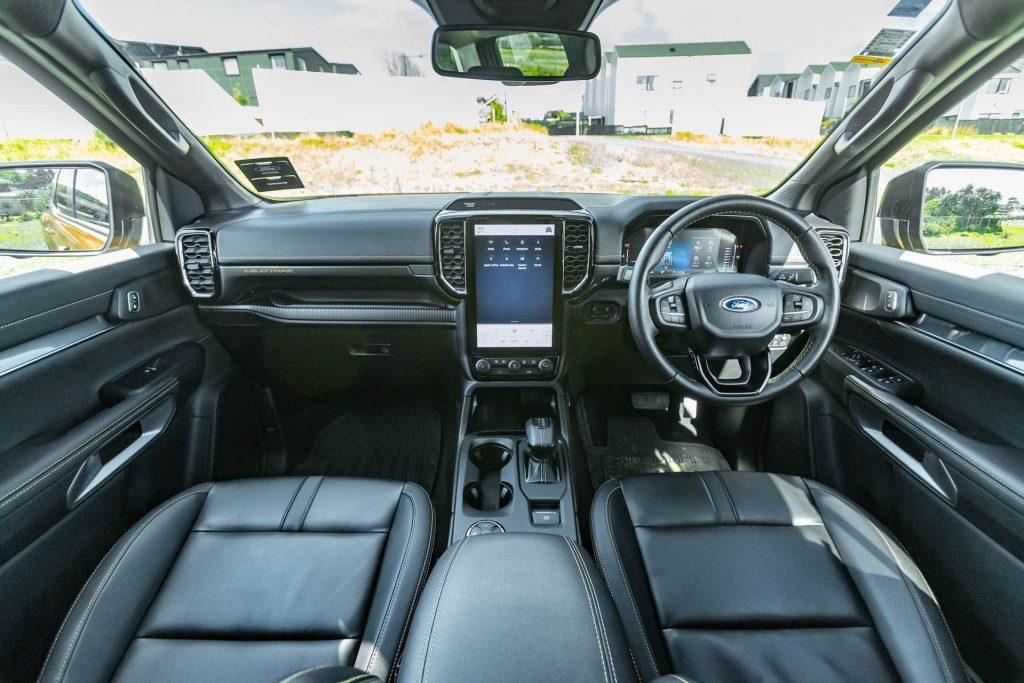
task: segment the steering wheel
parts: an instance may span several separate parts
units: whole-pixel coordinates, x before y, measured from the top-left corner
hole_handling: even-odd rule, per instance
[[[652,233],[637,258],[629,285],[628,302],[630,329],[642,356],[661,375],[687,395],[713,405],[747,405],[773,399],[804,378],[820,360],[837,328],[840,287],[834,263],[822,240],[803,217],[767,199],[742,195],[728,195],[698,200],[670,216]],[[813,284],[805,287],[753,274],[710,272],[684,275],[651,288],[649,277],[675,236],[710,216],[752,215],[771,221],[789,234],[816,277]],[[782,332],[806,331],[808,340],[797,357],[786,367],[774,373],[769,345],[775,334]],[[697,376],[696,380],[677,370],[656,343],[656,335],[676,339],[687,347]]]

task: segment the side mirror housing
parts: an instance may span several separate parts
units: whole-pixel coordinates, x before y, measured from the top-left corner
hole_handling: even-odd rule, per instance
[[[145,228],[146,212],[138,181],[127,173],[109,164],[91,161],[0,162],[0,255],[17,257],[96,254],[137,245]]]
[[[884,245],[921,253],[950,254],[984,254],[1024,250],[1024,165],[937,161],[924,164],[896,176],[889,182],[880,204],[878,215],[881,240]]]

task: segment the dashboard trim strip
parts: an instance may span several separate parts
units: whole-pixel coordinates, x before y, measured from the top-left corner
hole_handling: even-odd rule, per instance
[[[276,322],[286,323],[393,324],[419,324],[453,326],[456,321],[455,309],[418,306],[311,305],[295,306],[281,306],[257,304],[235,304],[233,305],[203,305],[198,308],[205,313],[218,314],[244,314],[253,315]]]

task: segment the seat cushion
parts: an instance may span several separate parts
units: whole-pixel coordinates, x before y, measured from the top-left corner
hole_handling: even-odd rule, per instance
[[[936,602],[921,573],[892,536],[861,509],[828,487],[800,478],[748,472],[701,472],[630,477],[605,483],[595,497],[592,520],[596,555],[624,624],[643,679],[674,672],[700,680],[858,680],[965,681],[964,669]]]
[[[76,600],[61,629],[42,672],[42,681],[162,680],[276,681],[299,670],[320,666],[353,665],[386,680],[392,673],[413,604],[425,577],[433,539],[433,513],[428,495],[418,485],[378,480],[311,477],[235,481],[197,486],[164,503],[133,526],[100,564]]]

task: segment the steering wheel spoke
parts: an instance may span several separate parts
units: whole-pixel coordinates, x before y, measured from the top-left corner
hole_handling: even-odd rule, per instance
[[[770,351],[766,350],[756,354],[732,359],[713,359],[691,350],[691,360],[700,378],[709,389],[719,396],[758,396],[770,380],[772,372],[772,357]]]

